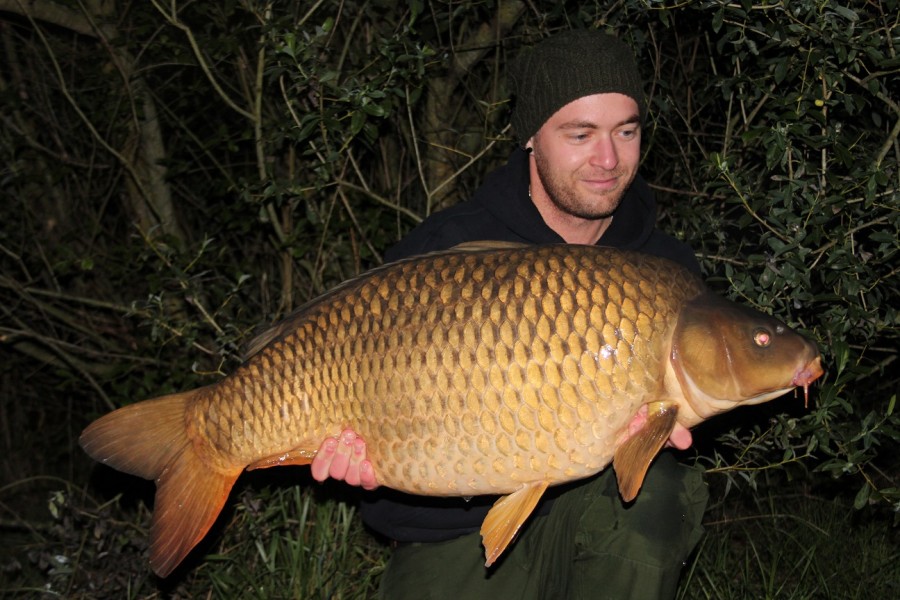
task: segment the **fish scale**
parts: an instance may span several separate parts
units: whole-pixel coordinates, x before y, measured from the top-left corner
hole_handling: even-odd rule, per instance
[[[436,495],[509,493],[525,482],[550,475],[557,482],[585,476],[611,460],[616,432],[649,395],[657,394],[663,370],[661,348],[680,304],[703,291],[702,283],[679,269],[659,270],[649,259],[639,263],[618,252],[545,245],[504,254],[486,251],[443,255],[405,263],[355,285],[345,286],[322,301],[305,307],[284,326],[284,332],[194,407],[200,423],[212,405],[239,404],[225,419],[207,420],[199,434],[218,449],[223,461],[248,463],[298,447],[316,446],[320,440],[350,426],[366,439],[369,458],[377,465],[380,483],[403,491]],[[249,428],[242,437],[233,436],[239,420]],[[438,456],[446,466],[441,474],[431,467]],[[573,429],[574,446],[559,432]],[[513,452],[498,450],[498,436],[509,438],[501,446]]]
[[[90,456],[116,468],[158,482],[149,563],[165,577],[209,530],[242,470],[311,462],[323,440],[349,427],[362,436],[380,484],[413,494],[467,497],[482,494],[504,494],[489,511],[481,528],[487,566],[509,545],[547,487],[591,475],[613,462],[623,501],[637,496],[648,465],[679,423],[687,428],[737,405],[768,401],[801,384],[805,388],[822,373],[817,348],[775,319],[718,298],[705,289],[700,279],[666,259],[596,246],[556,245],[540,247],[481,242],[380,267],[345,283],[309,303],[251,343],[248,361],[223,380],[202,388],[127,405],[93,422],[79,440]]]

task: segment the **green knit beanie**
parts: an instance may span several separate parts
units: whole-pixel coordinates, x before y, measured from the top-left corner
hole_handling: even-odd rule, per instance
[[[597,30],[572,30],[553,36],[522,52],[510,66],[509,77],[515,101],[511,121],[516,137],[524,145],[555,112],[573,100],[598,93],[621,93],[636,100],[642,120],[645,110],[643,87],[633,53],[627,45],[613,36]]]

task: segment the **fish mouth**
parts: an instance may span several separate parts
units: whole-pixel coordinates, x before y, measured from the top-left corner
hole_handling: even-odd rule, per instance
[[[821,356],[817,356],[796,372],[792,381],[792,385],[798,387],[803,387],[804,393],[804,407],[808,409],[808,393],[809,385],[824,373],[821,364]]]

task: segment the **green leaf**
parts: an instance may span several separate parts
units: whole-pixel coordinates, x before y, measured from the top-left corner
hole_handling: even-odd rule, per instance
[[[832,6],[835,11],[843,17],[848,20],[855,23],[859,20],[859,16],[856,12],[849,8],[838,4],[833,4]]]
[[[867,503],[869,499],[871,489],[868,483],[866,481],[860,489],[856,495],[854,501],[854,508],[858,510],[863,508]]]
[[[351,123],[351,134],[354,135],[358,134],[365,124],[367,117],[366,111],[361,110],[357,110],[352,114]]]
[[[712,24],[712,28],[715,33],[717,33],[721,30],[724,19],[725,12],[724,8],[720,8],[713,17]]]

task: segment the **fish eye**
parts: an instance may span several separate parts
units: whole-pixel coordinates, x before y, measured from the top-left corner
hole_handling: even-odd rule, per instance
[[[772,342],[772,337],[769,331],[765,329],[759,328],[754,331],[753,338],[755,344],[760,347],[767,347]]]

